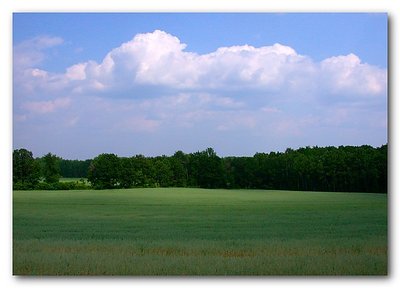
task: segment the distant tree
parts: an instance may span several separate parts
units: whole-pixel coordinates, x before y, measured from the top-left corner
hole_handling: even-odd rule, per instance
[[[160,157],[156,157],[153,162],[152,160],[152,164],[154,171],[154,176],[155,184],[156,186],[167,187],[172,185],[173,183],[173,175],[174,177],[173,171],[172,171],[170,162],[166,156],[162,156]]]
[[[13,181],[14,189],[33,189],[35,185],[39,182],[40,176],[40,168],[38,163],[33,157],[32,152],[25,149],[18,149],[13,151]]]
[[[231,187],[236,188],[254,188],[258,184],[262,184],[258,182],[260,182],[264,180],[263,175],[259,175],[261,179],[258,181],[254,178],[254,170],[255,170],[254,166],[255,162],[253,157],[229,157],[229,166],[225,165],[225,169],[229,167],[229,170],[227,170],[227,177],[229,183]],[[262,171],[266,173],[266,170]]]
[[[154,176],[154,170],[151,162],[151,158],[147,158],[143,155],[137,155],[133,157],[135,170],[134,176],[135,178],[135,187],[151,187],[155,186],[155,182],[153,178]]]
[[[130,158],[120,158],[112,154],[101,154],[92,161],[89,170],[89,180],[95,188],[118,188],[141,187],[183,187],[228,188],[263,189],[358,192],[387,193],[387,145],[377,148],[366,145],[358,147],[351,146],[329,147],[307,147],[294,150],[289,148],[284,152],[257,153],[252,157],[232,157],[220,158],[212,148],[185,155],[181,150],[171,156],[146,157],[141,154]]]
[[[59,163],[60,167],[60,171],[61,177],[72,178],[87,178],[87,175],[88,169],[90,165],[91,160],[72,160],[60,159]]]
[[[138,168],[138,166],[135,160],[135,158],[127,158],[123,157],[125,158],[120,158],[120,171],[118,180],[120,188],[128,188],[135,187],[141,181],[140,178],[141,172]]]
[[[42,173],[46,183],[55,183],[59,181],[60,177],[60,171],[59,158],[55,155],[48,153],[42,159]]]
[[[179,187],[183,187],[187,186],[188,180],[188,166],[189,160],[187,155],[181,151],[178,151],[174,153],[174,154],[170,159],[170,164],[173,175],[173,185]]]
[[[105,189],[116,188],[119,186],[119,182],[121,166],[121,162],[117,155],[113,154],[101,154],[93,159],[89,167],[88,176],[88,180],[95,189]]]
[[[190,154],[190,173],[192,180],[192,185],[197,186],[204,188],[223,188],[226,184],[224,166],[222,161],[220,157],[219,158],[212,148],[208,148],[203,151]]]

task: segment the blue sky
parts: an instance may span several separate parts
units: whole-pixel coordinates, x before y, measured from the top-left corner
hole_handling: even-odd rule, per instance
[[[135,13],[15,13],[13,19],[14,30],[13,35],[14,44],[30,38],[34,35],[44,35],[59,36],[65,39],[64,47],[58,47],[61,54],[57,61],[48,62],[45,66],[53,70],[62,71],[68,65],[72,65],[79,61],[85,61],[89,59],[100,61],[112,49],[132,38],[135,34],[149,32],[159,29],[176,36],[184,43],[188,45],[187,50],[199,53],[208,53],[214,51],[219,47],[226,46],[249,44],[257,47],[279,43],[296,48],[297,53],[313,56],[314,60],[321,60],[333,55],[345,55],[352,52],[357,55],[367,63],[385,68],[387,64],[387,15],[383,13],[248,13],[154,13]],[[77,49],[80,53],[68,53]]]
[[[38,156],[51,152],[65,158],[91,158],[103,152],[115,153],[121,156],[172,154],[179,149],[188,153],[212,147],[221,155],[252,155],[256,152],[283,151],[288,147],[368,144],[378,146],[387,143],[387,15],[382,13],[362,14],[351,13],[297,14],[238,13],[120,14],[16,13],[13,17],[14,77],[13,142],[14,148],[26,147]]]

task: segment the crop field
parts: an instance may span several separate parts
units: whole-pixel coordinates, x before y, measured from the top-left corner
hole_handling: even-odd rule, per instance
[[[139,189],[58,191],[13,191],[13,275],[388,275],[387,216],[387,194],[279,191],[251,190],[214,190],[187,188],[137,188]]]

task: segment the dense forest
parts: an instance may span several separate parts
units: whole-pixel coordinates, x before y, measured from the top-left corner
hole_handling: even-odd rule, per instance
[[[191,187],[214,188],[298,190],[311,191],[330,191],[387,193],[387,144],[376,148],[365,145],[363,146],[318,147],[307,147],[294,150],[289,148],[284,152],[257,153],[252,157],[219,157],[212,148],[197,152],[188,154],[178,150],[173,156],[146,157],[142,155],[128,157],[119,157],[114,154],[101,154],[91,160],[65,160],[50,153],[40,158],[34,158],[31,152],[24,149],[14,150],[13,157],[13,179],[14,189],[72,189],[85,188],[83,184],[68,185],[59,181],[59,177],[87,178],[92,187],[96,189],[130,188],[135,187]]]

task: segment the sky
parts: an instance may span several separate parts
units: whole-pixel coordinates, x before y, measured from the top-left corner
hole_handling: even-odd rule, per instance
[[[387,13],[318,13],[312,14],[274,13],[164,13],[87,14],[83,13],[13,13],[13,149],[26,148],[38,157],[50,152],[66,159],[88,159],[103,153],[114,153],[120,156],[142,154],[147,156],[170,155],[179,150],[189,153],[213,147],[219,156],[251,156],[258,152],[283,151],[287,148],[310,146],[366,145],[379,146],[387,143],[387,73]]]

